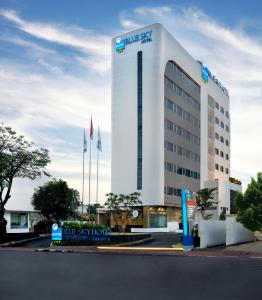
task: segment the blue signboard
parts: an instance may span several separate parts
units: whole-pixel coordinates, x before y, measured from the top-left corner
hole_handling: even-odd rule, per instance
[[[209,78],[221,89],[223,93],[227,95],[229,98],[229,93],[228,91],[223,85],[217,78],[209,69],[205,63],[205,62],[202,61],[201,64],[201,75],[203,79],[206,83],[208,82]]]
[[[209,74],[209,70],[207,66],[203,63],[202,62],[202,66],[201,75],[205,82],[208,82]]]
[[[193,238],[189,233],[188,218],[188,214],[187,209],[188,209],[187,205],[187,201],[191,200],[192,198],[192,193],[188,190],[190,189],[182,189],[182,214],[183,232],[183,241],[184,249],[191,249],[193,246]]]
[[[122,39],[120,37],[116,39],[116,52],[120,53],[124,51],[126,46],[133,43],[138,42],[140,41],[141,43],[142,44],[153,41],[152,40],[152,30],[151,30],[144,32],[130,36],[127,37]]]
[[[67,229],[63,229],[63,241],[80,241],[99,242],[110,242],[111,240],[111,235],[112,233],[111,228],[99,229],[85,229],[65,228]]]
[[[183,231],[183,235],[188,235],[188,228],[187,211],[187,194],[188,190],[186,189],[182,189],[182,215]]]
[[[62,239],[62,228],[59,227],[58,224],[54,223],[52,226],[52,240],[55,241],[61,241]]]
[[[125,48],[125,41],[120,38],[117,38],[116,41],[116,51],[119,52],[123,52]]]

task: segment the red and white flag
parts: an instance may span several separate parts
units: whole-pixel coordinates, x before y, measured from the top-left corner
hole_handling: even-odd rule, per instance
[[[92,120],[92,116],[91,114],[91,118],[90,129],[90,138],[92,141],[93,137],[93,125]]]

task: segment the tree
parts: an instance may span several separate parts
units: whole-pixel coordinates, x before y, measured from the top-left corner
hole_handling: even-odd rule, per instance
[[[127,220],[130,216],[130,212],[131,212],[133,207],[137,206],[142,204],[142,201],[138,198],[142,195],[141,194],[137,192],[135,192],[128,195],[120,194],[118,195],[111,193],[106,194],[107,199],[105,203],[105,207],[107,207],[111,212],[113,218],[116,225],[120,226],[121,230],[125,232]]]
[[[241,222],[244,226],[252,231],[262,231],[262,173],[257,173],[257,180],[251,177],[251,182],[248,186],[244,194],[238,192],[236,196],[237,214],[237,221]]]
[[[205,211],[208,209],[213,208],[216,203],[214,200],[214,192],[217,191],[217,188],[204,188],[195,193],[197,194],[196,199],[196,203],[201,213],[203,219],[207,220],[211,218],[214,215],[212,214],[205,214]]]
[[[46,173],[45,168],[50,161],[48,150],[43,148],[37,149],[33,147],[33,143],[26,141],[22,135],[17,135],[17,133],[9,127],[0,126],[0,234],[6,233],[6,225],[7,223],[4,217],[5,209],[6,204],[11,197],[11,191],[14,178],[20,177],[21,178],[27,178],[33,180],[41,176],[42,173],[48,176],[50,175]]]
[[[61,219],[66,219],[69,217],[74,217],[77,215],[76,210],[80,204],[79,199],[79,194],[77,190],[68,187],[67,183],[61,179],[59,180],[54,179],[54,180],[48,182],[36,189],[33,195],[32,200],[32,204],[35,209],[40,211],[43,216],[49,221],[54,221],[58,223]]]

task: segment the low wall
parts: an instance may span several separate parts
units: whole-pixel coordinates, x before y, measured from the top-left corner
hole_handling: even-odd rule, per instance
[[[166,227],[162,228],[131,228],[131,232],[134,233],[150,233],[165,232],[169,232],[169,229]]]
[[[203,220],[199,223],[200,248],[204,248],[214,246],[226,244],[226,221]]]
[[[142,233],[152,233],[169,232],[181,232],[183,231],[179,229],[179,223],[174,221],[170,222],[167,222],[167,227],[159,228],[131,228],[131,232]]]
[[[244,227],[242,224],[236,221],[236,217],[234,216],[227,216],[226,221],[226,244],[227,246],[230,245],[242,243],[246,242],[250,242],[254,241],[254,233]]]

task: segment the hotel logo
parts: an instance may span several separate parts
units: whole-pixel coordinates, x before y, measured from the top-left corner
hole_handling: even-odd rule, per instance
[[[142,44],[153,41],[152,40],[152,30],[144,32],[134,35],[133,35],[123,39],[119,37],[119,38],[116,39],[116,52],[120,53],[124,51],[126,46],[133,43],[141,41],[139,42]]]
[[[201,75],[205,82],[208,82],[209,74],[209,70],[205,63],[203,61],[202,64],[202,68]]]
[[[120,53],[124,51],[125,49],[125,40],[121,39],[122,38],[117,38],[116,41],[116,51]]]

